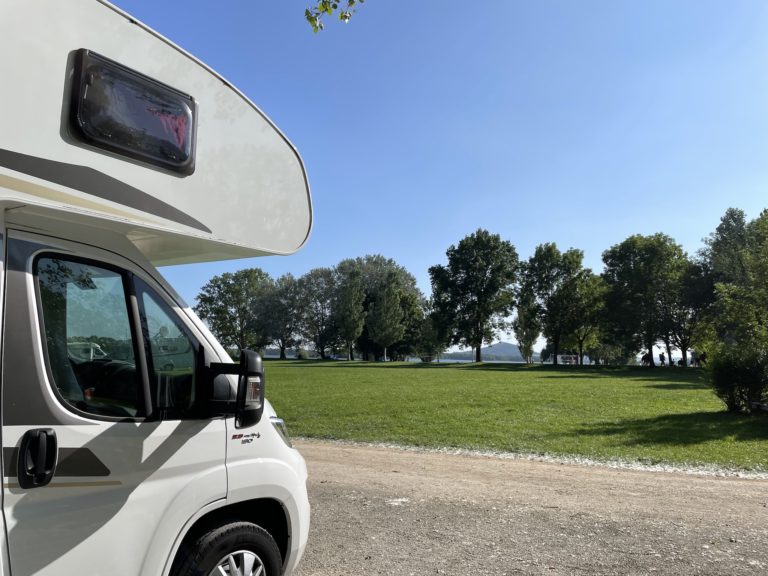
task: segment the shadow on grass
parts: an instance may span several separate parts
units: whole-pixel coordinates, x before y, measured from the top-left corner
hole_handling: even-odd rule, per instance
[[[442,363],[440,364],[432,364],[416,362],[380,362],[335,360],[321,360],[317,359],[309,360],[299,360],[290,359],[279,361],[292,368],[318,368],[341,369],[419,369],[445,368],[456,367],[457,364]]]
[[[673,390],[678,389],[705,389],[707,385],[700,369],[663,368],[659,367],[653,368],[630,366],[590,366],[564,365],[556,366],[550,365],[494,362],[490,363],[465,363],[449,362],[433,363],[411,362],[384,362],[333,360],[301,360],[290,359],[279,361],[292,368],[363,369],[395,370],[399,369],[414,370],[440,370],[504,372],[521,372],[534,373],[543,378],[564,379],[627,378],[637,382],[659,383],[648,387]],[[268,359],[267,362],[278,362],[278,359]]]
[[[654,383],[648,388],[669,389],[706,389],[708,385],[701,369],[675,369],[632,367],[566,367],[555,372],[551,367],[552,374],[542,374],[541,378],[560,379],[566,379],[625,378],[636,383]]]
[[[449,362],[432,363],[414,362],[390,362],[357,360],[353,361],[339,360],[300,360],[288,359],[278,361],[294,367],[329,368],[341,368],[346,369],[350,368],[367,369],[395,369],[444,370],[448,369],[461,370],[481,370],[504,371],[529,370],[541,368],[537,366],[516,363],[502,363],[484,364]],[[278,362],[277,359],[267,361]]]
[[[721,411],[719,412],[702,412],[686,414],[666,415],[644,419],[629,419],[616,422],[607,422],[599,423],[577,430],[576,434],[588,436],[628,436],[623,444],[627,445],[648,444],[684,446],[728,438],[732,438],[742,441],[761,441],[768,440],[768,418],[764,416],[737,415]]]
[[[709,385],[703,378],[699,380],[686,382],[675,382],[664,384],[655,384],[646,387],[649,388],[664,390],[705,390],[710,389]]]
[[[279,361],[293,367],[330,368],[346,369],[350,368],[369,369],[448,370],[472,371],[510,372],[528,371],[562,372],[563,378],[580,376],[589,378],[592,373],[613,370],[615,374],[626,374],[626,368],[620,367],[587,367],[571,366],[567,367],[533,364],[494,362],[490,363],[440,362],[427,363],[419,362],[386,362],[357,360],[353,361],[339,360],[297,360],[290,359]],[[609,376],[612,374],[599,374]]]

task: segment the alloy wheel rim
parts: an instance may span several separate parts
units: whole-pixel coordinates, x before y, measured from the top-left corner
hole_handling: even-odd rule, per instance
[[[208,576],[264,576],[264,566],[260,558],[254,552],[247,550],[241,550],[228,554],[219,561]]]

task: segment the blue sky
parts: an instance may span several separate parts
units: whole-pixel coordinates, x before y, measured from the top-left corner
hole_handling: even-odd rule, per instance
[[[550,241],[584,250],[586,264],[599,272],[602,251],[632,234],[666,232],[693,253],[729,206],[740,207],[752,218],[768,205],[768,6],[763,0],[732,2],[689,0],[630,1],[402,0],[367,0],[348,25],[329,20],[325,31],[314,35],[302,16],[308,0],[118,0],[118,5],[200,58],[245,92],[285,133],[304,158],[313,194],[314,228],[307,246],[295,255],[166,268],[162,271],[189,303],[212,275],[257,265],[275,277],[288,271],[298,276],[317,266],[333,266],[344,258],[380,253],[406,267],[429,295],[428,267],[445,261],[445,249],[481,226],[513,242],[521,258],[529,257],[537,244]]]

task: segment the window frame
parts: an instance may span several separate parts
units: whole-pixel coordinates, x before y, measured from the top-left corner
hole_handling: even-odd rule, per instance
[[[60,405],[66,410],[86,419],[108,422],[139,422],[168,420],[197,419],[200,412],[200,399],[196,384],[195,397],[192,406],[181,415],[176,415],[174,411],[158,408],[152,398],[150,382],[150,360],[152,356],[149,347],[149,334],[146,326],[141,317],[143,310],[140,294],[145,291],[155,300],[161,303],[172,317],[177,318],[185,336],[191,341],[195,360],[193,369],[194,379],[201,378],[200,364],[205,355],[200,341],[183,320],[181,315],[177,314],[162,293],[148,281],[128,269],[97,259],[47,249],[34,254],[31,265],[37,314],[39,323],[40,335],[38,342],[42,349],[48,385]],[[121,278],[125,303],[131,334],[137,377],[137,407],[143,408],[144,414],[135,416],[112,416],[85,411],[70,403],[59,391],[51,364],[47,341],[39,272],[39,261],[47,258],[94,266],[114,273]]]
[[[192,96],[102,55],[82,47],[75,52],[72,87],[70,96],[69,113],[70,133],[79,140],[97,148],[111,153],[124,160],[135,160],[182,177],[190,176],[195,172],[198,108],[197,103]],[[187,107],[190,113],[189,142],[189,155],[184,161],[174,161],[126,144],[115,142],[94,132],[89,123],[90,117],[86,115],[84,109],[88,83],[88,66],[99,66],[126,81],[132,82]]]
[[[200,380],[202,373],[200,369],[201,361],[204,357],[201,344],[180,316],[173,309],[173,305],[157,290],[141,277],[130,275],[138,309],[138,320],[143,335],[142,339],[146,361],[147,388],[152,406],[153,412],[157,411],[161,420],[179,420],[198,419],[195,417],[201,413],[199,393],[201,389]],[[152,397],[151,388],[150,373],[157,373],[154,356],[151,349],[151,335],[146,321],[147,316],[143,297],[144,293],[148,295],[161,309],[168,316],[177,320],[183,334],[190,342],[193,358],[193,368],[192,366],[194,400],[188,408],[182,410],[177,407],[167,408],[161,408],[155,405]]]

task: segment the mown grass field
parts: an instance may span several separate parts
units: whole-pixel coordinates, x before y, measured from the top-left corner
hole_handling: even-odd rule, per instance
[[[700,370],[680,368],[611,368],[528,366],[505,364],[434,364],[297,361],[267,361],[267,395],[294,436],[391,443],[432,447],[448,447],[558,455],[577,455],[600,459],[620,458],[650,463],[714,464],[731,468],[768,470],[768,416],[731,416],[709,389]]]

